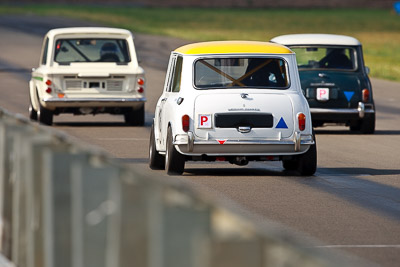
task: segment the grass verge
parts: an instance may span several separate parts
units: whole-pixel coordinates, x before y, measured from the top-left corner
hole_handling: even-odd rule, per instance
[[[326,33],[343,34],[353,36],[360,40],[363,44],[365,61],[371,70],[371,76],[389,80],[400,81],[400,16],[390,10],[376,9],[303,9],[299,10],[289,9],[225,9],[191,8],[155,8],[133,7],[42,5],[8,6],[2,5],[0,9],[0,14],[27,14],[63,16],[88,20],[115,27],[127,28],[133,32],[163,35],[182,38],[195,41],[220,40],[234,39],[239,40],[261,40],[266,41],[277,35],[293,33]]]

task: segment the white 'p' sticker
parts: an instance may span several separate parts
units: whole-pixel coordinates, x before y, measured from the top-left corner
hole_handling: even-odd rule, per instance
[[[209,114],[199,114],[198,119],[198,128],[211,128],[211,115]]]
[[[329,88],[317,88],[316,92],[317,96],[317,100],[322,101],[328,101],[329,99]]]

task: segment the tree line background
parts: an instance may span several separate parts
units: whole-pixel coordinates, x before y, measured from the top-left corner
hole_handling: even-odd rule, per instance
[[[396,0],[0,0],[0,3],[7,4],[29,4],[42,3],[77,4],[93,4],[124,5],[150,7],[232,7],[255,8],[308,8],[312,7],[321,8],[392,8]]]

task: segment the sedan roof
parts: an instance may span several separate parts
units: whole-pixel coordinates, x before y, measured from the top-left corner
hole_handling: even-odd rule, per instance
[[[47,36],[52,37],[62,34],[71,35],[77,34],[78,35],[85,35],[89,34],[102,35],[102,34],[109,35],[122,35],[127,36],[131,35],[130,31],[123,29],[116,28],[100,27],[69,27],[65,28],[58,28],[50,30],[47,34]]]
[[[286,45],[337,45],[358,46],[362,44],[355,38],[348,36],[343,35],[329,34],[291,34],[287,35],[283,35],[275,37],[270,42]]]

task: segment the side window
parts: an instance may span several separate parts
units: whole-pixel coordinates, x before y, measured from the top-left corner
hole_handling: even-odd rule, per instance
[[[172,92],[178,92],[180,91],[181,81],[182,66],[182,62],[183,60],[181,56],[179,56],[176,61],[176,63],[173,80],[172,88]]]
[[[171,90],[171,86],[174,72],[176,60],[176,56],[172,55],[171,55],[168,66],[166,78],[165,83],[165,91],[170,92]]]
[[[44,48],[42,52],[41,64],[44,65],[47,63],[47,58],[48,48],[49,40],[47,37],[44,45]]]

